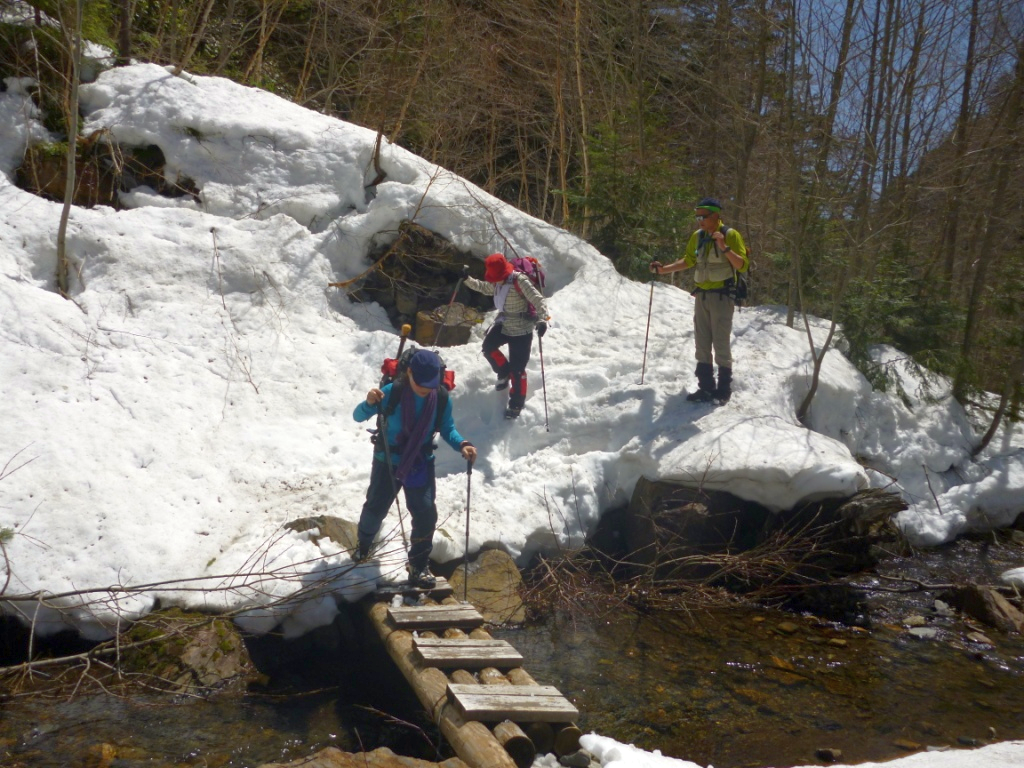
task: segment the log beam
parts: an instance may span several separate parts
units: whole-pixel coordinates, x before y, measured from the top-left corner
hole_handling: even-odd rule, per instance
[[[467,721],[455,707],[448,702],[447,692],[449,680],[439,669],[422,667],[417,663],[412,634],[408,631],[396,629],[388,620],[388,604],[375,602],[369,609],[370,617],[390,656],[410,684],[417,697],[457,755],[471,768],[518,768],[514,760],[485,725],[475,721]]]

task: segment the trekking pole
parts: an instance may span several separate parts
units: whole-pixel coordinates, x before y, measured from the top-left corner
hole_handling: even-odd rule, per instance
[[[542,336],[538,335],[538,342],[542,380],[542,388],[545,413],[545,425],[546,431],[550,432],[548,418],[548,408],[546,396],[546,386],[544,362]]]
[[[469,265],[464,265],[462,275],[457,282],[445,312],[444,317],[438,329],[434,339],[433,346],[437,347],[440,336],[447,323],[450,311],[460,288],[464,280],[468,275],[469,269]]]
[[[468,602],[469,561],[470,516],[471,483],[472,467],[472,461],[467,460],[467,491],[466,514],[465,560],[464,589],[464,602]]]
[[[645,335],[645,343],[644,347],[642,371],[640,384],[644,383],[649,334],[652,311],[653,304],[654,288],[655,280],[651,280],[649,306],[647,324]]]

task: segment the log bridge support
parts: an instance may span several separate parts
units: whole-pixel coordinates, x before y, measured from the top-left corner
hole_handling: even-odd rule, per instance
[[[383,601],[367,602],[370,619],[391,657],[453,750],[471,768],[528,768],[538,753],[568,754],[579,748],[580,729],[574,724],[579,711],[553,687],[540,685],[522,668],[522,656],[507,642],[494,639],[482,627],[484,620],[476,609],[449,596],[439,603],[394,607]],[[440,579],[434,595],[451,594],[446,583]]]

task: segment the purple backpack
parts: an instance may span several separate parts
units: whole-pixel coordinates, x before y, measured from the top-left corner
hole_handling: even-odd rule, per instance
[[[519,272],[525,274],[532,282],[539,292],[543,293],[546,281],[546,277],[542,267],[537,259],[530,256],[524,257],[516,257],[509,260],[512,265],[515,272]],[[527,314],[531,320],[537,320],[537,310],[530,302]],[[518,291],[522,292],[514,278],[510,278]]]

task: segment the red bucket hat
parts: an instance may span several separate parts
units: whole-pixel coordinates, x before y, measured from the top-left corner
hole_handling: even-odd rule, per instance
[[[511,263],[507,261],[504,255],[499,253],[489,255],[485,260],[485,273],[484,277],[487,282],[494,283],[499,283],[504,281],[513,271],[513,267]]]

